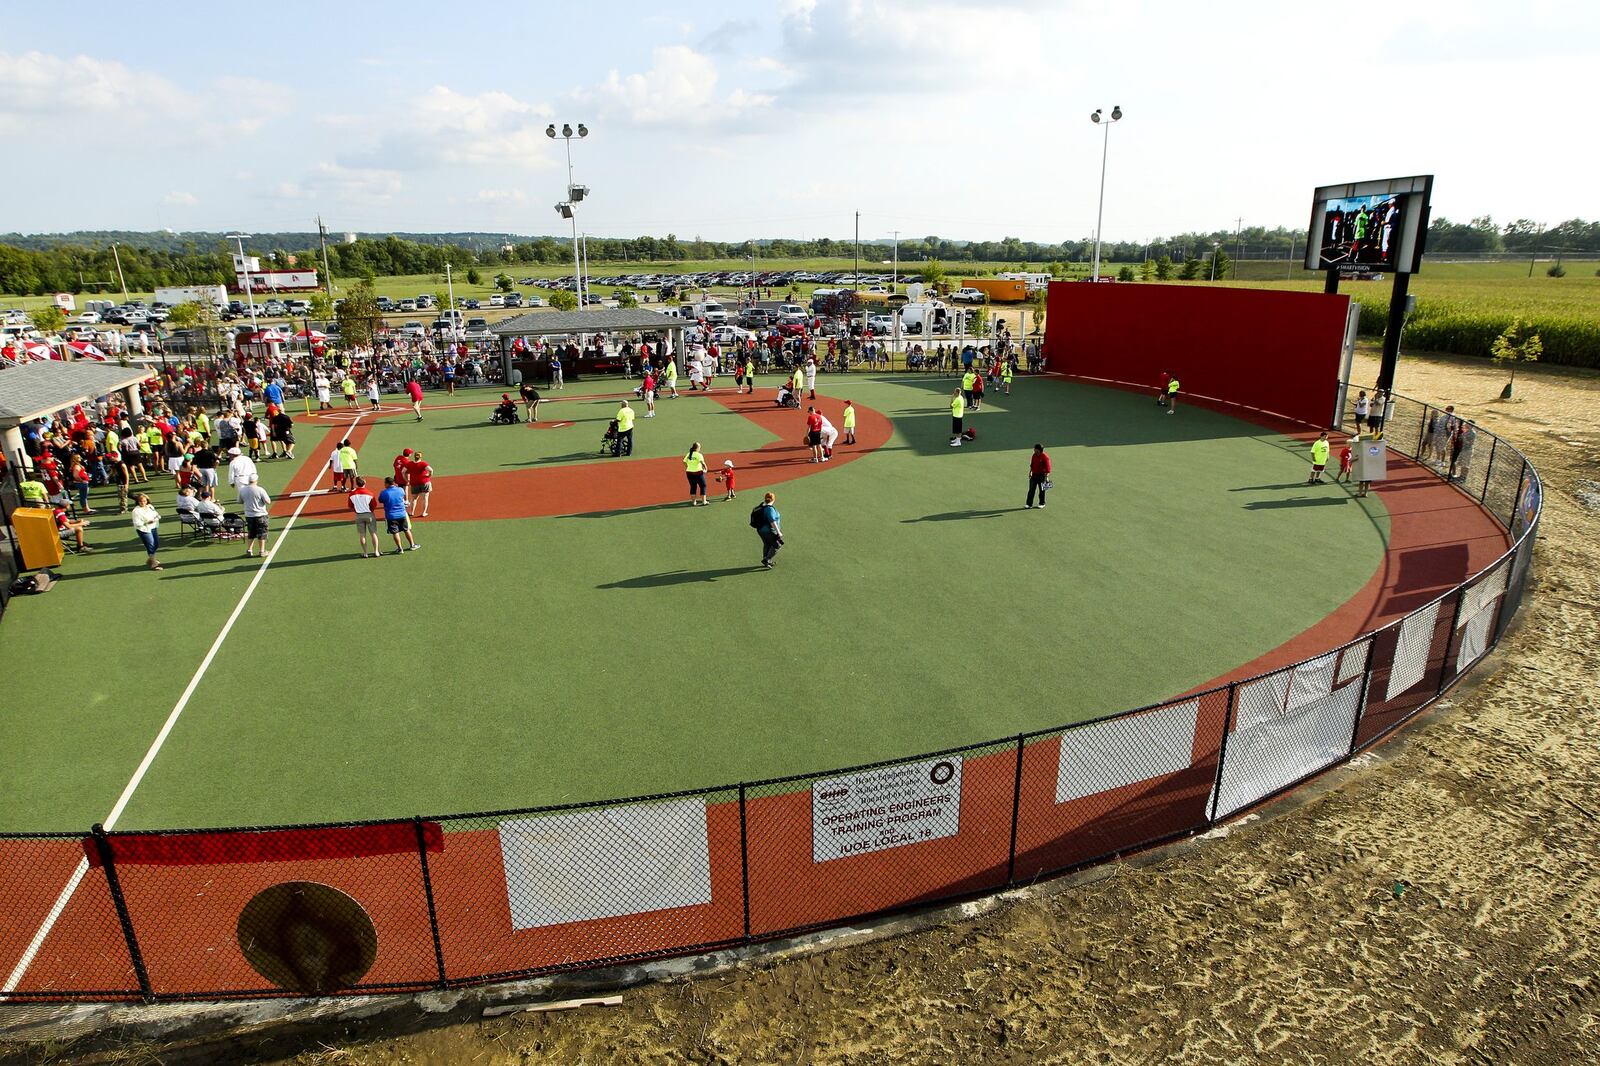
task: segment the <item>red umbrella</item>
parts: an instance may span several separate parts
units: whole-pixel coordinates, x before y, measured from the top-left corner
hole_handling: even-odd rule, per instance
[[[22,345],[23,351],[29,360],[38,361],[59,360],[62,356],[47,344],[23,340]]]
[[[301,330],[294,335],[298,338],[308,338],[314,341],[320,342],[326,340],[326,334],[320,331],[314,330]]]

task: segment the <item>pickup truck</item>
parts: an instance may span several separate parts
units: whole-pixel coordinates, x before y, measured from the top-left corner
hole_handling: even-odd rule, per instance
[[[950,294],[949,301],[958,302],[980,304],[986,303],[988,298],[986,294],[977,288],[963,287]]]

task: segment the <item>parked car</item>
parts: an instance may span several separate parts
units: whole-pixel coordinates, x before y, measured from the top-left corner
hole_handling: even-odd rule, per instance
[[[488,307],[493,308],[500,308],[505,306],[505,297],[501,294],[494,294],[489,297]]]
[[[542,296],[529,294],[524,300],[525,305],[529,307],[542,307],[547,306],[548,301]]]
[[[72,320],[76,323],[86,325],[100,324],[102,321],[101,315],[93,311],[83,311]],[[25,315],[23,320],[26,321]]]
[[[894,316],[887,314],[875,314],[868,317],[867,326],[877,336],[887,336],[893,334],[895,321]]]
[[[420,321],[408,321],[401,327],[399,332],[405,335],[412,337],[420,338],[425,336],[427,331]]]
[[[417,300],[410,298],[404,298],[395,306],[395,310],[404,313],[414,312],[418,310]]]
[[[740,314],[737,320],[739,326],[749,329],[761,329],[776,323],[777,313],[764,308],[748,308]]]
[[[394,302],[388,296],[380,296],[375,298],[374,304],[380,312],[387,313],[395,310]]]
[[[467,310],[478,310],[482,305],[478,299],[474,298],[469,298],[460,301],[462,307]]]
[[[301,316],[308,315],[312,309],[309,301],[296,299],[285,302],[286,313],[296,316]]]
[[[503,306],[510,308],[514,308],[523,306],[523,298],[521,294],[513,292],[505,294]]]

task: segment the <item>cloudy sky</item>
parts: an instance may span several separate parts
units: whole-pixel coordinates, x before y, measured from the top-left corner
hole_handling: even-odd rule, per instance
[[[587,122],[591,137],[573,145],[578,180],[595,188],[581,218],[591,234],[693,237],[848,236],[858,209],[864,238],[903,232],[959,238],[1069,239],[1092,234],[1102,140],[1088,113],[1120,104],[1127,116],[1111,131],[1105,229],[1112,240],[1250,224],[1302,226],[1316,184],[1434,172],[1435,214],[1544,220],[1597,216],[1595,121],[1588,85],[1600,53],[1600,3],[1415,0],[1406,4],[1103,0],[818,0],[469,4],[276,0],[268,5],[0,2],[0,133],[6,146],[0,230],[308,228],[318,212],[334,230],[559,232],[553,208],[564,183],[563,145],[543,135],[549,121]]]

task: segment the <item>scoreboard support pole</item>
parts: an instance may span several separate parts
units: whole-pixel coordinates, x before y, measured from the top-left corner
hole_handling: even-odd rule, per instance
[[[1408,295],[1410,272],[1398,272],[1393,275],[1393,285],[1387,325],[1383,341],[1381,366],[1376,386],[1387,394],[1392,394],[1399,353],[1401,336],[1407,315]]]

